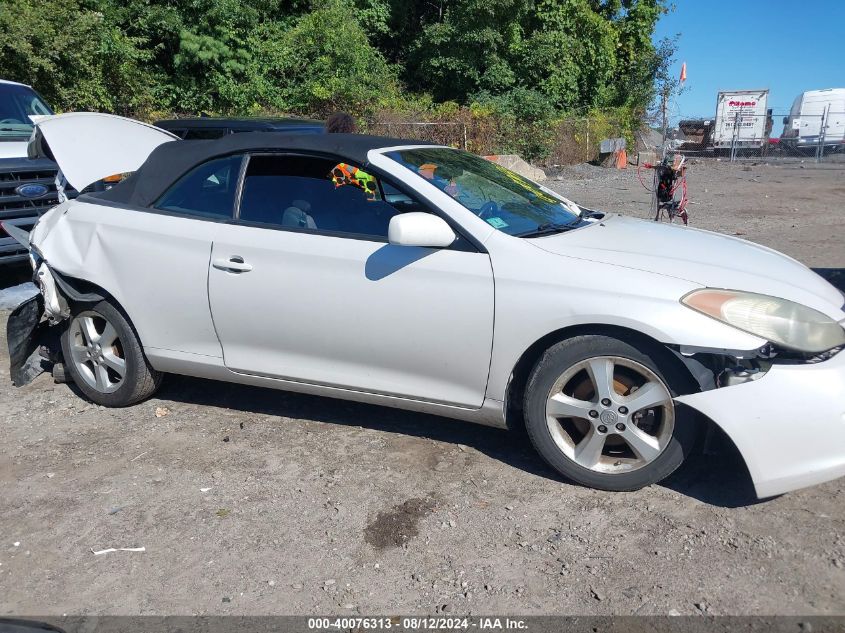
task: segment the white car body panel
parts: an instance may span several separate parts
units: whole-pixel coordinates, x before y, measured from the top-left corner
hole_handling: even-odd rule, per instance
[[[381,242],[245,226],[225,226],[213,247],[208,296],[227,367],[238,372],[268,376],[474,408],[482,406],[493,335],[493,277],[488,254],[386,244]],[[225,268],[234,255],[253,268],[247,272],[228,272]]]
[[[56,272],[96,284],[112,295],[131,317],[150,363],[158,370],[368,402],[504,427],[508,388],[515,366],[527,349],[545,336],[573,326],[613,326],[634,330],[660,343],[695,349],[755,353],[766,341],[683,306],[680,297],[702,287],[728,288],[778,296],[813,308],[845,324],[841,294],[801,264],[774,251],[733,238],[615,216],[560,235],[523,239],[500,232],[428,181],[383,154],[395,147],[369,152],[370,163],[437,208],[464,234],[483,246],[482,252],[391,245],[383,242],[196,219],[158,211],[100,204],[91,196],[64,203],[43,216],[31,234],[32,243]],[[753,382],[677,397],[677,401],[701,411],[727,432],[745,458],[760,497],[843,475],[845,460],[845,352],[827,361],[802,365],[775,365]],[[794,452],[805,425],[818,431],[812,441]],[[96,170],[107,175],[121,170],[101,165]]]
[[[36,128],[30,141],[30,157],[34,158],[43,155],[38,136],[43,135],[66,180],[78,191],[102,179],[112,175],[136,171],[154,149],[163,143],[178,140],[176,136],[166,131],[138,121],[109,114],[78,112],[50,116],[34,117]]]
[[[388,242],[395,245],[408,246],[421,246],[443,248],[450,247],[458,237],[443,219],[426,212],[409,212],[391,218],[388,231]]]
[[[735,444],[745,461],[759,497],[765,498],[826,481],[845,475],[845,353],[840,353],[825,362],[801,365],[775,365],[760,379],[735,386],[682,396],[675,399],[700,411],[718,423]]]
[[[636,330],[662,343],[733,350],[753,350],[763,345],[765,340],[731,327],[684,307],[677,299],[702,285],[691,282],[583,259],[550,254],[540,246],[554,241],[575,246],[589,234],[604,229],[599,224],[556,236],[523,240],[497,232],[486,244],[491,249],[496,286],[496,331],[487,397],[504,400],[512,370],[523,353],[538,340],[560,329],[582,325],[610,325]]]
[[[841,314],[842,296],[833,286],[797,261],[772,249],[737,238],[708,231],[664,223],[648,222],[625,216],[610,215],[600,225],[602,230],[582,230],[556,237],[533,240],[537,246],[558,254],[594,262],[601,262],[654,273],[716,288],[733,289],[755,288],[755,292],[788,299],[815,309],[835,319]]]
[[[49,211],[36,226],[32,236],[34,243],[51,266],[65,275],[94,283],[109,292],[131,316],[144,348],[152,362],[158,349],[175,350],[185,353],[221,358],[222,352],[213,327],[206,289],[211,246],[219,224],[212,222],[200,222],[186,218],[96,205],[82,201],[71,201]]]
[[[155,361],[150,360],[159,371],[293,392],[341,399],[429,414],[437,415],[498,428],[505,428],[503,402],[486,398],[480,408],[470,408],[427,401],[332,386],[234,372],[224,366],[222,359],[183,353],[171,350],[156,350]]]

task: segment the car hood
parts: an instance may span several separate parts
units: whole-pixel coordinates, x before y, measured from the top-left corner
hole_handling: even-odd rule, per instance
[[[163,143],[179,139],[171,133],[139,121],[108,114],[84,112],[73,112],[59,115],[43,116],[32,116],[36,128],[28,144],[28,157],[33,158],[49,158],[57,163],[67,181],[78,191],[108,176],[136,171],[154,149]]]
[[[837,289],[801,263],[772,249],[740,239],[704,230],[643,220],[617,215],[608,215],[604,220],[591,226],[569,232],[531,240],[535,246],[555,254],[645,271],[689,281],[703,286],[753,292],[787,299],[815,309],[837,320],[843,319],[843,296]]]

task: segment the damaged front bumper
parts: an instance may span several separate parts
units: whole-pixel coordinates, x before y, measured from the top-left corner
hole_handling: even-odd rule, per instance
[[[58,354],[59,344],[57,323],[66,318],[69,313],[67,302],[57,288],[56,279],[47,264],[34,252],[33,256],[37,266],[34,278],[41,292],[17,306],[7,318],[7,341],[10,358],[10,375],[13,385],[19,387],[29,383],[46,369],[44,361],[53,362]]]
[[[46,342],[50,328],[50,324],[42,319],[44,312],[44,300],[42,295],[38,294],[26,300],[15,308],[8,318],[7,323],[7,340],[10,358],[10,374],[13,385],[20,387],[29,383],[44,370],[40,348]]]
[[[758,497],[765,498],[845,476],[845,350],[822,362],[798,364],[773,364],[761,378],[740,384],[677,397],[677,401],[690,406],[709,418],[727,433],[743,457],[752,479]]]

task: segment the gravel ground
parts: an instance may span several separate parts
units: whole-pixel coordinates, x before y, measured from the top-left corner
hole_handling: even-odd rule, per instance
[[[714,160],[692,158],[688,164],[688,189],[691,202],[687,208],[692,226],[725,233],[760,243],[785,253],[812,267],[845,267],[845,165],[805,163],[771,164],[742,163],[732,164]],[[650,194],[637,179],[636,166],[625,170],[614,170],[586,164],[563,169],[559,174],[552,175],[546,184],[569,198],[590,208],[615,211],[643,218],[650,218]],[[652,172],[643,170],[643,179],[650,188]]]
[[[608,493],[584,489],[562,480],[537,458],[522,435],[426,416],[332,400],[170,376],[155,399],[124,410],[106,410],[83,401],[68,385],[56,385],[45,374],[22,390],[9,387],[5,340],[0,350],[0,536],[0,614],[288,614],[345,613],[686,614],[845,614],[845,479],[758,503],[754,501],[742,463],[728,450],[695,458],[667,482],[635,493]],[[691,223],[771,245],[813,266],[845,266],[845,170],[699,163],[690,168]],[[582,166],[565,170],[551,185],[587,205],[645,216],[649,197],[631,173]],[[145,547],[145,552],[91,553],[111,547]],[[7,275],[7,286],[21,282],[21,271]]]

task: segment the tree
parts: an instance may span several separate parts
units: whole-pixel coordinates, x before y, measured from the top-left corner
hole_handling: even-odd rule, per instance
[[[395,70],[369,42],[366,34],[357,21],[354,9],[341,0],[329,0],[319,8],[302,16],[289,28],[273,23],[264,23],[248,38],[248,46],[253,52],[248,68],[251,96],[256,105],[275,109],[323,115],[335,110],[345,110],[355,114],[362,114],[379,102],[387,102],[396,97],[398,90]]]
[[[651,43],[655,25],[666,9],[666,0],[3,0],[0,16],[0,69],[2,76],[31,83],[60,109],[98,109],[130,114],[161,112],[246,114],[266,110],[318,114],[337,108],[363,113],[385,106],[422,110],[453,102],[463,106],[475,101],[522,122],[529,111],[543,111],[546,122],[558,114],[616,107],[641,118],[656,95],[656,83],[666,89],[662,76],[673,49]]]
[[[441,19],[425,25],[410,46],[404,77],[413,88],[431,91],[437,101],[451,99],[462,101],[481,91],[496,95],[520,87],[544,93],[554,108],[567,111],[623,106],[644,111],[653,96],[652,74],[655,51],[651,38],[657,20],[666,10],[664,0],[539,0],[527,3],[516,0],[463,0],[447,5]]]
[[[61,110],[102,110],[123,113],[135,112],[148,106],[150,78],[144,67],[150,56],[143,39],[131,37],[105,20],[102,13],[87,8],[75,0],[5,0],[0,15],[0,76],[32,85],[55,107]]]
[[[531,19],[531,32],[519,50],[519,64],[526,76],[526,82],[545,94],[556,108],[564,110],[581,110],[609,105],[610,87],[616,67],[616,52],[618,36],[612,23],[602,17],[584,0],[541,0]]]
[[[668,123],[668,112],[672,99],[680,95],[685,89],[681,84],[679,78],[675,76],[671,69],[679,35],[672,38],[664,38],[656,49],[652,59],[653,73],[653,90],[652,95],[653,99],[646,117],[652,124],[659,123],[663,132],[663,136],[665,140]]]
[[[453,100],[464,102],[469,95],[483,90],[497,95],[517,85],[517,75],[511,65],[512,51],[521,38],[520,20],[528,5],[518,0],[464,0],[446,7],[441,21],[427,25],[410,47],[405,77],[412,87],[431,91],[436,100]]]
[[[654,30],[661,16],[669,10],[663,0],[641,0],[634,2],[628,0],[622,4],[624,12],[616,14],[615,20],[619,33],[619,44],[617,50],[618,63],[616,76],[613,82],[614,94],[613,105],[626,106],[636,111],[639,116],[643,115],[655,97],[655,75],[664,68],[674,52],[674,43],[669,47],[665,46],[666,39],[656,48],[652,40]]]

